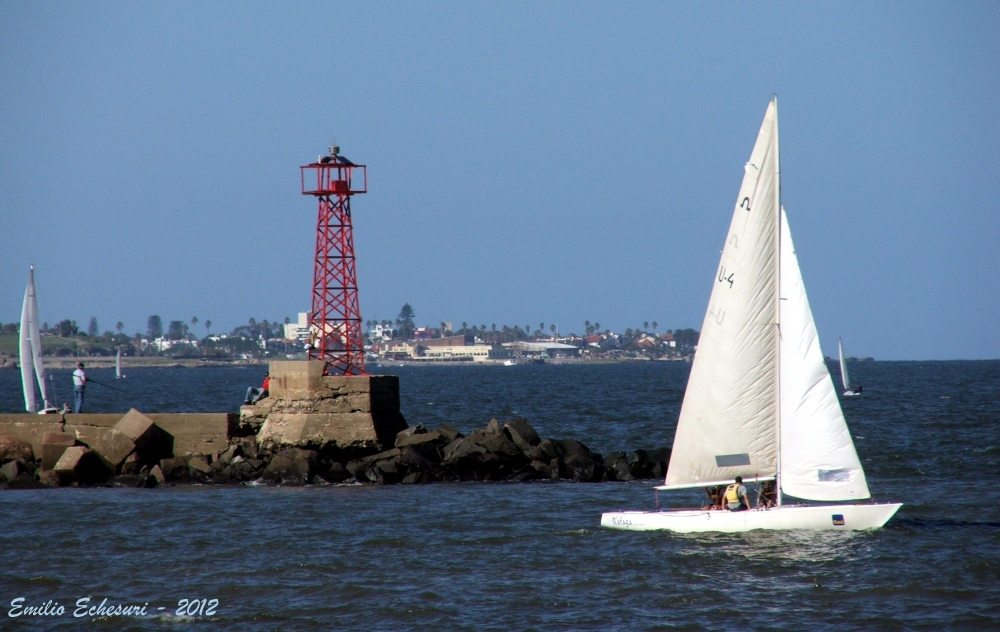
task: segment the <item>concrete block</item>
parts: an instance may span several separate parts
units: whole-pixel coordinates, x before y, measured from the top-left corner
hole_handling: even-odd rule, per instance
[[[271,413],[257,437],[260,444],[270,443],[279,446],[310,447],[324,447],[330,445],[335,445],[341,448],[363,448],[368,449],[392,446],[397,433],[406,427],[402,416],[398,414],[394,417],[388,415],[374,416],[369,413],[357,413],[325,414],[321,413],[303,414]]]
[[[229,444],[229,429],[231,424],[230,415],[238,422],[238,415],[226,413],[171,413],[169,414],[150,414],[149,416],[172,440],[172,454],[176,456],[219,453],[225,451]]]
[[[74,482],[89,484],[102,482],[108,478],[111,474],[96,455],[88,448],[84,446],[67,447],[52,469],[59,477],[60,483],[64,485]]]
[[[173,446],[169,438],[156,424],[153,419],[132,408],[115,424],[114,428],[134,442],[135,449],[145,461],[154,461],[169,456],[173,453]]]
[[[269,363],[270,384],[269,389],[270,397],[290,399],[294,399],[296,395],[304,396],[311,392],[319,391],[323,387],[322,380],[325,362],[312,360],[313,361],[273,361]]]
[[[118,473],[120,467],[126,459],[135,449],[135,444],[128,436],[114,428],[94,426],[76,427],[74,433],[78,442],[83,444],[90,448],[98,457],[109,471],[113,473]]]
[[[62,432],[48,432],[43,435],[41,449],[41,465],[42,469],[53,469],[67,448],[75,446],[76,439],[74,434]]]
[[[69,425],[80,426],[91,426],[114,427],[121,418],[121,414],[99,414],[83,413],[79,414],[73,413],[68,413],[64,415],[65,424]]]

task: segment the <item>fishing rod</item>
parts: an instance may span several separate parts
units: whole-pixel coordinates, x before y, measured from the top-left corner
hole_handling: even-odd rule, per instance
[[[119,392],[125,393],[126,391],[95,380],[88,377],[86,380],[87,383],[94,383]]]

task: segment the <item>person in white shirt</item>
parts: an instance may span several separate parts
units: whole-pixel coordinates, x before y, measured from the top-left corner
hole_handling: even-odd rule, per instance
[[[74,400],[74,413],[81,413],[83,405],[86,384],[88,380],[84,371],[84,365],[81,361],[72,375],[73,380]]]

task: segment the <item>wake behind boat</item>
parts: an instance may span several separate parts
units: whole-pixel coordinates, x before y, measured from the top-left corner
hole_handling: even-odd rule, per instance
[[[656,490],[709,489],[732,484],[735,477],[758,482],[774,482],[775,504],[739,511],[720,509],[609,512],[602,515],[602,527],[627,530],[669,530],[679,532],[741,532],[756,529],[852,530],[881,528],[902,504],[860,503],[871,495],[823,356],[780,196],[780,178],[776,98],[769,105],[745,172],[708,306],[680,414],[665,482]],[[823,505],[785,505],[783,494]]]

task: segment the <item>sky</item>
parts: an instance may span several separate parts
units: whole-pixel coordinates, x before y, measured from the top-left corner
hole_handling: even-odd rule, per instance
[[[41,321],[98,319],[102,332],[121,320],[127,333],[144,332],[150,314],[169,320],[211,319],[213,332],[227,331],[251,318],[280,320],[309,309],[317,201],[300,193],[299,170],[336,142],[345,156],[368,167],[369,192],[352,200],[362,318],[394,319],[405,302],[413,306],[418,324],[557,325],[561,333],[582,332],[585,319],[616,331],[656,321],[660,329],[700,328],[743,172],[769,99],[778,94],[783,198],[824,352],[832,355],[841,336],[848,354],[887,360],[1000,358],[1000,212],[1000,4],[993,2],[752,3],[422,2],[52,2],[3,2],[0,15],[0,323],[18,321],[30,264],[34,264]]]

